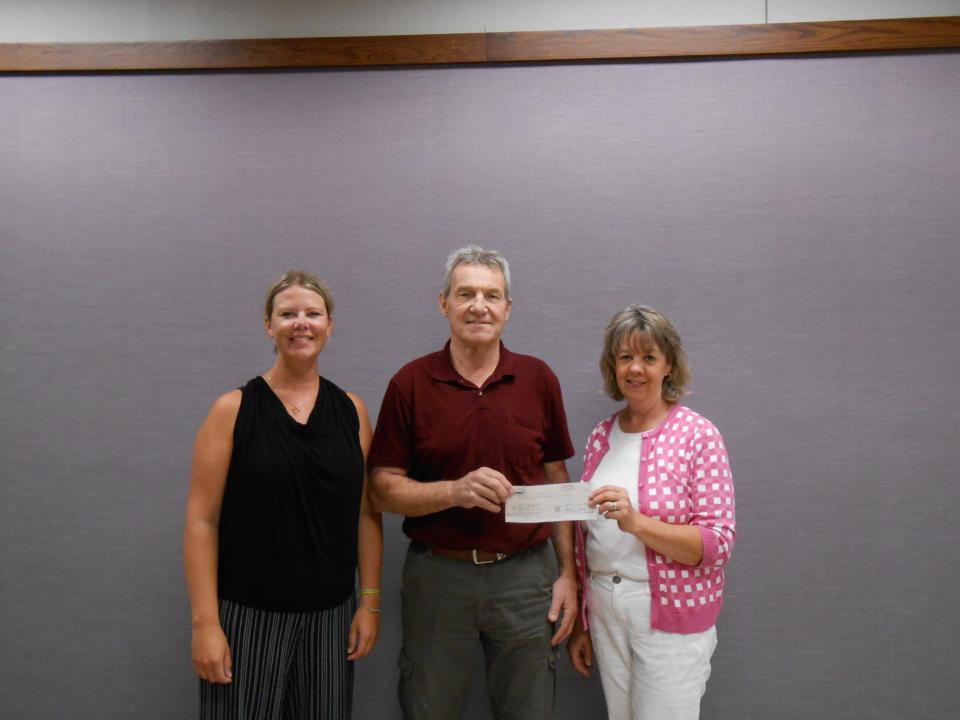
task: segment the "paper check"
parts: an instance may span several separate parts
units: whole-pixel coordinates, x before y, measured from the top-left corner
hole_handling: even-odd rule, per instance
[[[561,483],[530,486],[517,486],[505,505],[505,522],[522,523],[534,523],[573,520],[585,520],[594,518],[597,514],[596,509],[587,505],[591,489],[590,483]]]

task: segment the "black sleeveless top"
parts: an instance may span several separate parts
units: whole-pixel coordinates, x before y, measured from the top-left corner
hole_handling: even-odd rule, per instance
[[[343,390],[321,377],[315,405],[305,425],[295,421],[262,377],[257,376],[244,385],[233,437],[233,448],[224,493],[219,524],[218,597],[263,610],[294,612],[321,610],[341,604],[353,591],[357,557],[358,523],[363,484],[364,461],[358,435],[359,421],[355,406]]]

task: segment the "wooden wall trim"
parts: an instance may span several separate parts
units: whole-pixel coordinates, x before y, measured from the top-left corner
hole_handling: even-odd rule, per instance
[[[397,36],[258,39],[128,43],[44,43],[0,44],[0,72],[62,72],[176,70],[209,70],[409,65],[483,62],[486,53],[483,33]]]
[[[670,58],[882,51],[894,50],[960,48],[960,16],[930,18],[742,25],[561,32],[494,33],[488,34],[488,61],[559,61],[609,59]]]
[[[748,56],[960,48],[960,16],[925,18],[689,27],[567,31],[226,40],[128,43],[0,43],[0,73],[205,70],[348,67],[515,62],[546,62]]]

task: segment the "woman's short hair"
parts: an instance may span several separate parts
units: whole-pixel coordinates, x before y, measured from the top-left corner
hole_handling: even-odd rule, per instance
[[[267,291],[264,309],[266,321],[271,318],[276,295],[293,286],[302,286],[319,294],[324,300],[327,315],[332,318],[334,310],[334,300],[331,292],[327,285],[316,275],[302,270],[290,270],[281,275],[275,282],[271,284]]]
[[[442,292],[445,297],[449,296],[451,289],[452,274],[456,267],[463,264],[472,265],[483,265],[500,271],[504,278],[505,299],[510,300],[510,272],[508,262],[499,251],[487,250],[474,245],[470,245],[459,249],[449,255],[446,265],[446,273]]]
[[[617,313],[605,328],[603,348],[599,362],[606,393],[614,400],[620,401],[624,399],[616,380],[616,357],[622,345],[630,340],[634,333],[639,333],[643,344],[656,345],[664,355],[671,368],[669,375],[662,383],[662,397],[668,403],[673,404],[686,392],[685,388],[691,380],[691,374],[686,356],[678,332],[666,317],[652,308],[638,304],[634,304]]]

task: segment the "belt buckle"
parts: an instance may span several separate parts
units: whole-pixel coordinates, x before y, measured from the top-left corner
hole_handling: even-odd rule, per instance
[[[495,559],[487,560],[480,560],[477,555],[477,549],[472,549],[472,560],[473,564],[477,565],[481,565],[492,564],[504,559],[507,554],[498,552],[497,551]]]

